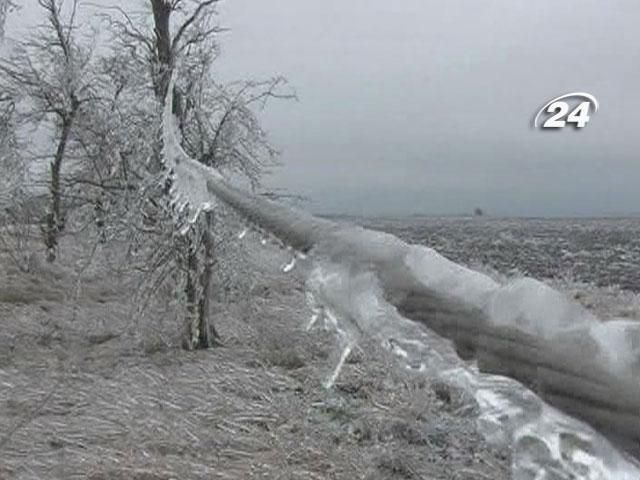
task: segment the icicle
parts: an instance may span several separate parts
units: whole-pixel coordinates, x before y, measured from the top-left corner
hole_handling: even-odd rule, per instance
[[[285,273],[289,273],[290,272],[294,269],[296,263],[296,259],[294,256],[290,262],[282,267],[282,271]]]
[[[387,342],[388,346],[387,348],[391,351],[391,353],[403,359],[405,359],[409,358],[409,356],[408,352],[399,346],[393,339],[389,339]]]
[[[311,291],[307,290],[305,294],[306,300],[312,312],[311,318],[309,322],[306,327],[306,331],[310,331],[320,320],[324,321],[324,308],[317,301],[315,297]]]
[[[324,386],[327,390],[333,387],[343,367],[345,362],[352,350],[356,342],[348,342],[345,346],[341,353],[339,360],[332,374],[329,379],[325,382]]]
[[[323,318],[323,314],[320,308],[316,310],[318,311],[314,311],[311,317],[311,319],[306,328],[307,331],[310,331],[316,324],[319,320]]]
[[[193,211],[191,218],[189,218],[187,223],[191,225],[195,224],[199,216],[200,216],[201,210],[202,209],[198,208]]]

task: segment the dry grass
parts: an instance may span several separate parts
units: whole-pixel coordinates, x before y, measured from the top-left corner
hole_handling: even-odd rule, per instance
[[[303,329],[309,317],[299,279],[282,276],[277,268],[285,258],[271,251],[268,263],[260,256],[251,297],[231,305],[215,304],[217,325],[226,346],[205,352],[188,353],[173,347],[174,324],[159,307],[152,311],[153,329],[143,322],[133,330],[127,288],[97,274],[84,282],[78,295],[71,270],[44,269],[27,275],[2,267],[6,280],[0,291],[0,479],[91,479],[96,480],[243,479],[508,479],[508,456],[491,451],[476,433],[473,419],[458,415],[450,404],[452,398],[425,380],[396,369],[374,345],[364,345],[347,364],[334,390],[326,390],[320,386],[332,368],[333,337],[325,332],[307,332]]]

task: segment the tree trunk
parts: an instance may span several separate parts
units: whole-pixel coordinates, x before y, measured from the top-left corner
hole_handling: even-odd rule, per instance
[[[64,228],[65,219],[61,210],[61,196],[62,194],[60,184],[62,164],[76,111],[75,108],[63,121],[61,135],[54,158],[51,163],[50,174],[50,203],[46,218],[45,237],[45,246],[47,249],[47,260],[51,262],[55,261],[57,255],[58,235]]]
[[[156,98],[162,101],[165,99],[171,75],[172,65],[173,61],[171,47],[170,17],[172,11],[170,2],[163,0],[151,0],[152,12],[153,12],[156,41],[156,51],[158,63],[158,70],[153,81]]]
[[[210,295],[214,246],[210,230],[214,215],[207,212],[205,220],[206,224],[202,239],[205,251],[205,260],[200,274],[198,254],[198,239],[195,232],[190,232],[187,236],[187,277],[184,292],[186,299],[186,317],[185,322],[187,338],[183,346],[189,350],[209,348],[218,337],[217,333],[210,323],[209,318],[210,312]],[[174,56],[170,26],[170,21],[172,10],[171,3],[164,0],[150,0],[154,19],[156,41],[157,67],[153,80],[155,96],[160,102],[164,103],[174,66]],[[183,98],[178,89],[174,88],[173,96],[172,113],[177,117],[182,134],[184,118]],[[160,168],[160,156],[161,146],[156,152],[158,167]]]
[[[205,229],[203,233],[204,261],[203,269],[200,278],[201,295],[198,306],[198,310],[200,341],[201,348],[207,348],[220,343],[220,338],[213,322],[211,319],[210,304],[212,285],[213,268],[215,260],[215,246],[212,232],[214,216],[213,212],[204,212]]]
[[[187,337],[185,347],[189,350],[203,348],[199,346],[201,334],[199,328],[199,322],[197,310],[198,299],[197,282],[198,274],[197,241],[194,232],[190,232],[186,235],[187,243],[187,276],[184,290],[186,305],[186,311],[185,326],[188,328],[186,333]]]

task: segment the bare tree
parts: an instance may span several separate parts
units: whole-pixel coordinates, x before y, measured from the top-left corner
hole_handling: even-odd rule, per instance
[[[175,208],[172,196],[172,174],[162,167],[160,119],[173,71],[178,71],[171,108],[176,117],[184,149],[201,162],[248,181],[253,188],[258,188],[263,174],[276,163],[277,151],[270,145],[255,112],[273,98],[292,97],[280,92],[285,80],[276,78],[261,82],[246,81],[223,84],[214,78],[211,70],[218,53],[216,34],[222,30],[216,23],[216,0],[148,0],[149,13],[138,17],[117,7],[107,7],[105,16],[114,33],[110,52],[99,57],[80,42],[76,18],[79,0],[63,5],[63,0],[37,0],[47,20],[25,40],[19,41],[10,56],[0,60],[1,106],[7,107],[4,119],[24,130],[47,127],[52,134],[51,150],[43,156],[48,160],[48,208],[42,228],[49,261],[56,259],[60,233],[67,223],[67,233],[74,230],[81,219],[80,232],[96,231],[98,242],[126,242],[128,266],[142,271],[147,292],[157,292],[159,285],[172,285],[181,306],[181,322],[185,327],[185,349],[206,348],[216,343],[219,336],[211,320],[211,298],[216,286],[230,279],[228,260],[234,249],[223,207],[196,215]],[[12,153],[23,151],[22,165],[29,149],[11,147]],[[71,217],[70,202],[79,205]]]
[[[275,163],[277,152],[271,147],[254,111],[272,98],[292,96],[278,93],[285,80],[277,78],[264,82],[239,82],[223,85],[215,81],[212,74],[212,67],[217,54],[216,34],[223,30],[217,25],[215,8],[217,0],[200,1],[190,0],[149,0],[151,11],[150,24],[119,9],[118,14],[108,18],[117,35],[116,43],[120,46],[119,58],[125,51],[138,69],[146,69],[149,73],[154,96],[159,105],[164,104],[172,72],[179,69],[178,80],[173,91],[172,110],[177,119],[185,150],[198,160],[228,173],[241,176],[257,187],[264,172]],[[213,210],[203,213],[190,228],[175,227],[171,228],[170,243],[161,242],[167,249],[156,249],[148,264],[156,267],[158,272],[169,270],[180,272],[185,308],[185,347],[189,349],[206,348],[216,341],[218,334],[210,319],[209,301],[213,284],[214,268],[221,261],[216,252],[224,235],[222,222],[217,222]],[[160,165],[161,146],[158,142],[154,150],[154,157]]]
[[[28,39],[18,42],[8,58],[0,60],[0,80],[4,92],[18,107],[20,120],[24,123],[39,124],[46,122],[53,126],[55,146],[49,160],[49,178],[48,185],[50,200],[43,231],[48,260],[53,261],[56,257],[59,233],[64,229],[65,219],[62,203],[62,171],[69,146],[73,139],[73,130],[77,118],[83,106],[94,98],[95,78],[90,74],[92,54],[90,49],[79,47],[74,37],[76,28],[75,21],[79,0],[74,0],[69,16],[66,20],[61,17],[62,0],[38,0],[38,4],[46,14],[46,21]]]
[[[219,337],[214,325],[210,320],[209,303],[212,260],[206,259],[202,273],[198,253],[202,245],[212,254],[214,243],[208,230],[209,224],[202,229],[198,226],[189,230],[178,243],[184,253],[180,262],[184,265],[185,278],[184,283],[185,305],[186,310],[184,347],[188,349],[200,349],[210,347]],[[185,48],[183,40],[196,28],[210,22],[214,13],[213,7],[217,0],[208,0],[199,4],[187,13],[187,17],[177,29],[174,36],[171,31],[171,14],[185,13],[185,1],[177,0],[150,0],[154,23],[154,47],[151,57],[151,69],[155,95],[160,103],[164,103],[172,73],[180,54]],[[186,114],[183,95],[177,87],[174,92],[172,109],[183,131]],[[213,35],[218,30],[214,28],[201,35],[191,44],[199,47],[204,43],[214,46]],[[210,214],[209,221],[213,222]]]

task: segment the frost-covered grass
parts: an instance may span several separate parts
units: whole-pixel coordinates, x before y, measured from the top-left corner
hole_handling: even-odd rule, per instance
[[[305,330],[311,313],[305,303],[304,286],[295,272],[284,276],[280,267],[288,262],[287,254],[248,237],[247,257],[254,268],[246,291],[212,307],[225,346],[208,351],[191,353],[177,349],[179,328],[170,305],[154,302],[143,318],[132,318],[136,276],[132,271],[116,278],[97,255],[91,265],[65,263],[53,266],[35,262],[29,274],[21,273],[4,255],[0,255],[0,441],[0,478],[185,479],[199,478],[340,479],[369,478],[508,479],[508,452],[493,452],[478,436],[468,406],[454,390],[400,370],[376,345],[361,345],[348,359],[334,388],[326,391],[322,385],[334,366],[337,353],[332,333]],[[65,245],[68,252],[83,250],[80,245]]]

